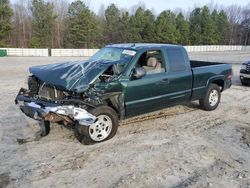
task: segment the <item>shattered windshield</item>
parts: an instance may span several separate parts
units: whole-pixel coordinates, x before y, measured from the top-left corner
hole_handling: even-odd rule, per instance
[[[116,69],[116,74],[120,74],[124,69],[126,65],[127,64],[128,64],[135,55],[137,51],[125,49],[120,48],[106,47],[101,49],[98,52],[90,58],[90,61],[97,61],[101,60],[108,61],[113,61],[111,62],[117,61],[118,63],[114,65],[113,64],[115,71]]]
[[[89,59],[95,61],[101,60],[110,61],[130,61],[132,57],[136,54],[136,51],[123,49],[119,48],[115,48],[108,47],[100,49],[95,55],[94,55]]]

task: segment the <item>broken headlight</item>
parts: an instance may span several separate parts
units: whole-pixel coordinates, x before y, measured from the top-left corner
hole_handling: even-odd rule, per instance
[[[38,93],[39,89],[39,83],[37,78],[33,75],[32,75],[28,77],[28,88],[31,95],[36,95]]]

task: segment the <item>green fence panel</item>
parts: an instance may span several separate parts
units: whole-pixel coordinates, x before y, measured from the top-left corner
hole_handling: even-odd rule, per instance
[[[7,55],[7,50],[0,50],[0,57],[8,56]]]

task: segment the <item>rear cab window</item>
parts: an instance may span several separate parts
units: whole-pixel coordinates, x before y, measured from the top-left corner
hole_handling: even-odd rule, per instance
[[[167,58],[166,56],[168,62],[169,70],[172,72],[179,72],[186,71],[187,69],[187,64],[183,53],[181,49],[179,48],[168,48],[166,49],[165,50],[166,54]]]

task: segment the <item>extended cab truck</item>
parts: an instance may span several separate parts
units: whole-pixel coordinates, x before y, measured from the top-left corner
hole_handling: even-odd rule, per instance
[[[232,68],[230,64],[198,61],[190,61],[186,51],[182,46],[162,44],[116,44],[112,45],[108,45],[99,51],[87,61],[72,62],[31,67],[28,82],[28,89],[21,88],[17,96],[15,101],[26,115],[41,122],[42,128],[42,135],[48,135],[50,122],[57,122],[74,128],[77,138],[83,143],[87,144],[101,142],[111,138],[115,135],[118,127],[118,120],[144,113],[165,108],[173,105],[191,101],[198,100],[202,109],[207,110],[215,110],[220,101],[221,92],[231,86]]]

